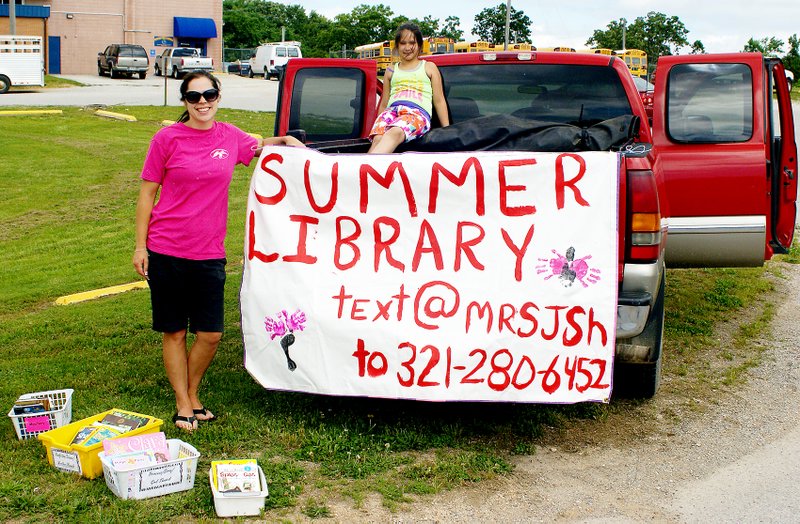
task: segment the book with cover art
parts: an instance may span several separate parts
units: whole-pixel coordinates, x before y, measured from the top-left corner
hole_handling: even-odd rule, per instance
[[[146,451],[152,452],[157,462],[166,462],[170,460],[170,452],[166,437],[164,432],[151,433],[127,437],[122,436],[118,438],[103,441],[103,445],[106,456],[114,456],[126,453]]]
[[[123,453],[107,457],[114,469],[121,471],[126,471],[149,466],[158,463],[155,453],[150,450],[143,450]]]
[[[128,431],[134,430],[147,424],[151,420],[148,418],[119,410],[115,410],[104,416],[100,423],[111,426],[123,428],[127,428]]]
[[[260,478],[256,460],[246,460],[212,461],[212,473],[216,488],[220,493],[227,494],[240,494],[257,493],[261,491]]]
[[[32,399],[25,399],[21,397],[14,403],[13,412],[16,415],[23,415],[39,413],[50,411],[50,403],[48,398]]]

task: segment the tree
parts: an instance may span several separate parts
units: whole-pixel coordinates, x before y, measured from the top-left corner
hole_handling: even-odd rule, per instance
[[[776,37],[767,37],[757,40],[751,37],[745,45],[742,52],[759,52],[765,55],[777,55],[783,52],[783,48],[784,42]]]
[[[624,19],[610,22],[605,30],[595,30],[591,38],[585,44],[589,46],[616,49],[622,49],[622,31],[625,26],[625,47],[632,49],[641,49],[647,53],[650,63],[654,64],[660,56],[677,53],[681,47],[689,45],[687,38],[688,30],[678,17],[666,15],[658,12],[650,12],[644,17],[637,17],[633,23],[627,25]],[[698,40],[692,44],[692,49],[704,49],[703,43]]]
[[[455,16],[450,15],[445,19],[445,23],[441,31],[439,36],[451,38],[455,41],[460,41],[463,39],[464,31],[459,29],[460,23],[460,18]]]
[[[705,48],[701,41],[700,40],[696,40],[696,41],[692,43],[691,48],[690,54],[705,54],[706,52]]]
[[[800,78],[800,42],[796,33],[788,38],[789,47],[790,47],[788,52],[782,59],[785,67],[793,72],[796,79]]]
[[[494,43],[503,43],[505,38],[506,4],[502,3],[497,6],[492,8],[485,8],[475,16],[473,31],[481,40],[485,40]],[[532,20],[523,12],[517,10],[512,6],[510,12],[509,37],[511,41],[521,42],[530,41]]]

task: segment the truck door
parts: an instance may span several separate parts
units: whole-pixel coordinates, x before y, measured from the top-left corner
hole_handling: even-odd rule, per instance
[[[306,142],[312,142],[363,138],[367,136],[374,122],[379,91],[376,64],[370,60],[355,60],[303,58],[288,60],[279,88],[275,126],[275,136],[291,134]]]
[[[779,62],[766,60],[758,53],[666,56],[659,59],[655,92],[653,123],[653,139],[659,173],[664,177],[665,195],[664,207],[669,214],[665,261],[671,266],[758,266],[775,253],[785,252],[791,244],[795,215],[797,158],[791,107],[783,69]],[[773,102],[773,85],[778,98]]]

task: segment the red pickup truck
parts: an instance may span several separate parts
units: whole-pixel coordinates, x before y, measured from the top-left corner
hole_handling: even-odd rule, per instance
[[[617,326],[614,383],[615,394],[651,398],[658,389],[661,371],[666,267],[757,266],[776,253],[784,253],[791,246],[796,218],[797,161],[791,102],[784,68],[779,60],[752,53],[664,56],[658,62],[652,125],[626,65],[616,57],[572,53],[490,52],[426,56],[440,68],[452,126],[437,129],[437,121],[429,134],[404,146],[406,151],[442,152],[496,149],[534,151],[614,151],[619,153],[619,229]],[[382,87],[372,60],[296,59],[288,63],[281,82],[274,134],[293,134],[318,150],[328,153],[365,153],[369,146],[367,135],[373,123]]]

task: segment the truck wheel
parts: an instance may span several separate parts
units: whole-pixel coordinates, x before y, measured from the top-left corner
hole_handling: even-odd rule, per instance
[[[657,392],[661,378],[664,317],[664,306],[665,278],[663,274],[657,298],[652,309],[644,330],[639,336],[617,342],[638,346],[645,346],[649,348],[648,357],[642,362],[615,362],[614,366],[613,389],[613,396],[621,398],[652,398]]]
[[[9,78],[8,77],[4,75],[0,75],[0,94],[3,94],[8,92],[11,86],[11,82]]]
[[[146,78],[147,74],[145,71],[143,71],[139,73],[139,77],[142,81],[143,80]]]
[[[113,69],[113,66],[110,62],[109,65],[109,74],[111,79],[116,78],[119,76],[117,72]]]
[[[156,64],[156,66],[154,66],[154,72],[155,76],[161,76],[161,73],[159,68]]]
[[[173,78],[178,79],[180,76],[179,72],[177,67],[173,67],[172,72],[172,74]]]
[[[253,78],[254,76],[252,69],[252,67],[248,72],[248,76],[249,78]]]
[[[98,76],[103,76],[103,72],[104,73],[100,63],[98,62],[97,70],[98,74]]]

